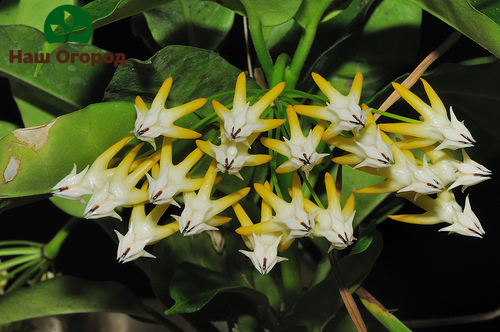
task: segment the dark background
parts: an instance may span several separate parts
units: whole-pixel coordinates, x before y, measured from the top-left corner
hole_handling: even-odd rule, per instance
[[[398,309],[395,313],[401,320],[419,320],[484,313],[500,307],[500,287],[497,280],[500,226],[495,213],[500,196],[493,188],[498,185],[495,178],[499,157],[476,160],[493,170],[493,179],[466,190],[466,194],[470,194],[472,208],[482,223],[486,233],[483,239],[471,238],[453,234],[449,235],[437,231],[446,225],[422,226],[404,224],[389,220],[379,226],[384,238],[384,249],[373,271],[364,284],[365,288],[389,309]],[[127,284],[140,296],[152,295],[147,280],[133,264],[120,265],[115,261],[116,246],[94,221],[90,220],[78,226],[75,234],[70,236],[56,262],[56,267],[65,274],[76,275],[93,280],[116,280]],[[25,239],[46,242],[57,232],[67,218],[63,213],[46,201],[41,201],[31,205],[4,212],[0,217],[2,225],[1,239]],[[132,19],[125,19],[94,31],[94,44],[113,52],[125,53],[128,58],[146,60],[153,54],[137,36],[130,40]],[[453,31],[448,26],[424,12],[424,17],[418,61],[422,59],[445,39]],[[241,18],[237,17],[234,28],[219,49],[219,53],[228,61],[243,70],[247,70]],[[436,68],[440,63],[455,62],[489,54],[464,35],[453,48],[432,66]],[[2,101],[1,119],[10,121],[22,126],[15,104],[10,96],[8,81],[0,78]],[[498,318],[491,321],[457,326],[420,329],[413,329],[417,331],[490,331],[499,330],[500,322]],[[466,195],[457,194],[457,201],[463,204]],[[404,208],[403,212],[418,212],[409,206]],[[414,68],[406,68],[409,73]]]

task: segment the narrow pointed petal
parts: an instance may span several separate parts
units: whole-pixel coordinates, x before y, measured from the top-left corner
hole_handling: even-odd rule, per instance
[[[189,114],[205,105],[205,104],[207,100],[206,98],[201,98],[194,100],[184,104],[168,109],[169,113],[175,114],[175,118],[178,119],[185,115]]]
[[[279,154],[289,157],[287,158],[291,158],[291,154],[289,146],[284,142],[283,141],[267,137],[262,137],[261,139],[261,143],[268,148],[279,153]]]
[[[253,223],[243,208],[239,203],[236,203],[232,205],[232,207],[237,217],[239,222],[242,227],[252,226],[254,224]]]
[[[233,109],[238,109],[236,110],[242,109],[246,106],[247,102],[246,97],[246,76],[244,72],[241,72],[238,77],[236,84],[234,97],[233,102]]]
[[[288,105],[287,109],[286,109],[288,121],[290,129],[290,133],[291,137],[299,136],[303,136],[302,130],[299,121],[297,114],[291,105]]]
[[[351,93],[353,93],[357,104],[358,102],[359,104],[361,93],[363,80],[363,76],[361,72],[359,70],[356,74],[351,87],[350,92]]]
[[[339,98],[343,98],[344,96],[339,92],[327,81],[321,76],[320,75],[316,73],[312,73],[312,77],[315,82],[323,93],[331,100],[337,99]]]
[[[418,112],[425,118],[423,119],[430,120],[435,119],[435,113],[432,108],[421,100],[421,99],[406,88],[399,84],[393,82],[392,84],[394,88],[401,96],[406,101]]]
[[[264,164],[270,161],[273,157],[269,155],[253,155],[245,162],[245,166],[256,166]]]
[[[137,96],[135,100],[136,111],[137,110],[138,110],[143,114],[145,115],[149,110],[143,100],[140,96]]]
[[[325,172],[325,184],[327,195],[328,203],[328,207],[332,209],[337,212],[341,212],[341,207],[337,191],[334,180],[331,174],[327,172],[326,174]]]
[[[249,112],[254,118],[255,116],[255,120],[259,118],[260,116],[264,111],[279,95],[283,90],[285,86],[285,82],[281,82],[274,87],[269,91],[253,105],[252,104],[251,109]]]
[[[210,141],[208,141],[196,140],[196,144],[198,148],[206,154],[213,158],[217,157],[216,156],[215,153],[210,144]]]
[[[250,187],[246,187],[223,197],[214,201],[213,200],[211,212],[213,214],[217,214],[223,211],[240,200],[247,195],[250,190]]]
[[[154,99],[152,105],[151,104],[151,109],[163,108],[171,88],[173,79],[170,77],[165,80],[160,88],[158,93]]]
[[[441,100],[436,93],[432,88],[427,82],[427,81],[421,78],[421,80],[424,86],[424,88],[429,99],[430,100],[432,109],[436,112],[440,114],[438,115],[442,117],[447,117],[447,112],[445,107]]]
[[[386,216],[388,217],[396,221],[397,221],[414,224],[427,225],[431,225],[436,224],[441,222],[441,220],[438,220],[434,214],[428,213],[424,213],[422,214],[418,214],[410,215],[412,214],[402,215],[390,215]]]
[[[251,236],[254,232],[257,235],[276,232],[282,232],[286,231],[286,229],[282,224],[282,223],[270,221],[266,221],[268,222],[262,222],[255,224],[251,226],[236,228],[235,232],[241,235]]]
[[[351,215],[355,212],[355,198],[353,194],[351,194],[346,203],[343,210],[342,209],[342,214],[347,221]]]

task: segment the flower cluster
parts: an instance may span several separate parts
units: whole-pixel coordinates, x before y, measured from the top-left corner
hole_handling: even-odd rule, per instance
[[[430,106],[401,85],[394,84],[395,88],[408,103],[420,113],[421,121],[417,123],[398,123],[376,124],[370,108],[360,104],[363,76],[359,72],[355,77],[349,94],[344,96],[322,77],[314,72],[313,79],[329,101],[324,105],[295,105],[291,103],[282,112],[272,108],[272,119],[262,115],[285,90],[285,83],[277,84],[252,105],[247,99],[245,73],[238,76],[231,110],[213,99],[212,105],[220,123],[220,134],[211,140],[196,140],[196,148],[177,164],[173,162],[173,139],[194,139],[202,136],[195,131],[174,125],[177,119],[202,107],[207,101],[203,98],[172,108],[166,108],[165,103],[172,84],[172,78],[165,80],[149,109],[140,97],[136,97],[137,118],[133,132],[136,139],[150,143],[155,151],[145,153],[146,157],[136,158],[144,143],[136,144],[119,158],[118,153],[133,144],[134,137],[127,137],[115,144],[79,173],[75,164],[72,171],[53,188],[53,195],[79,201],[86,205],[85,217],[91,219],[107,216],[122,219],[115,209],[119,207],[132,207],[128,231],[124,236],[116,230],[119,241],[117,259],[123,263],[142,257],[154,257],[144,248],[177,232],[189,236],[216,231],[232,219],[221,214],[231,206],[241,226],[236,230],[249,250],[240,250],[262,275],[268,273],[279,262],[287,259],[280,256],[299,237],[324,237],[330,244],[329,250],[346,248],[356,240],[354,236],[355,199],[352,193],[342,209],[334,178],[328,171],[323,175],[327,202],[326,209],[318,198],[310,199],[310,190],[323,190],[309,183],[310,173],[335,147],[348,153],[333,158],[333,162],[385,178],[385,182],[354,191],[359,194],[390,193],[394,192],[426,210],[422,215],[394,215],[389,217],[398,221],[422,224],[449,223],[443,230],[470,236],[482,236],[485,232],[471,209],[468,196],[463,209],[456,201],[452,190],[457,187],[465,188],[490,178],[491,172],[483,166],[471,160],[463,148],[471,147],[474,140],[464,124],[458,121],[451,108],[449,117],[443,104],[429,84],[422,80],[430,101]],[[271,175],[271,180],[252,184],[261,201],[260,222],[253,222],[239,202],[251,192],[249,186],[223,196],[216,188],[222,178],[216,176],[223,173],[243,179],[240,172],[243,167],[263,165],[273,159],[273,155],[249,153],[262,133],[261,144],[287,159],[275,169],[262,166],[262,172]],[[275,173],[292,173],[288,199],[282,194]],[[194,169],[205,154],[213,158],[203,177],[191,178]],[[171,204],[183,209],[180,215],[171,215],[170,223],[161,222]],[[462,149],[462,160],[456,160],[450,149]],[[386,133],[401,134],[398,138],[392,138]],[[303,182],[307,182],[309,189],[303,192]],[[309,122],[300,120],[298,116],[310,118]],[[157,150],[158,139],[162,137],[161,147]],[[315,123],[307,129],[304,123]],[[419,152],[420,160],[413,154]]]

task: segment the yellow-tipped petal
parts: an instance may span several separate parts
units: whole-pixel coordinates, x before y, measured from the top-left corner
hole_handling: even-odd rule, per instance
[[[252,158],[248,159],[245,163],[245,166],[256,166],[264,164],[270,161],[273,157],[269,155],[265,155],[262,154],[258,155],[252,155]]]
[[[303,134],[299,121],[297,114],[291,105],[289,105],[286,110],[287,114],[288,121],[290,129],[290,133],[291,137],[302,136],[303,136]]]
[[[350,93],[353,93],[357,104],[359,102],[361,94],[363,80],[363,76],[361,72],[359,71],[358,71],[353,81],[350,91]]]
[[[212,148],[209,141],[196,140],[196,144],[198,148],[206,154],[214,158],[216,157],[215,153]]]
[[[292,199],[297,199],[302,206],[303,204],[303,195],[302,186],[299,174],[296,171],[294,174],[293,172],[292,185]]]
[[[421,99],[406,88],[399,84],[393,82],[392,84],[394,88],[401,96],[404,99],[418,112],[426,119],[435,119],[435,114],[431,107],[422,101]]]
[[[316,73],[312,73],[313,80],[314,80],[322,92],[327,96],[330,101],[336,99],[345,97],[341,94],[341,93],[336,90],[333,86],[320,75]]]
[[[355,209],[355,198],[353,194],[351,194],[346,203],[343,210],[342,209],[342,214],[345,220],[348,220],[350,216],[351,216]]]
[[[172,128],[176,131],[172,133],[168,133],[165,135],[169,135],[171,137],[185,139],[196,139],[202,136],[201,134],[197,132],[190,129],[185,128],[173,125]]]
[[[255,120],[260,117],[260,116],[264,111],[279,95],[283,90],[285,86],[285,82],[281,82],[274,87],[269,91],[253,105],[252,104],[251,109],[249,112],[249,116],[250,114],[255,117]]]
[[[114,174],[117,176],[115,178],[125,179],[129,173],[130,167],[134,160],[138,152],[144,144],[145,143],[140,143],[131,150],[120,163],[117,167]]]
[[[254,224],[253,223],[243,208],[239,203],[236,203],[232,205],[232,207],[236,215],[239,222],[242,227],[252,226]]]
[[[251,226],[236,228],[235,232],[241,235],[251,236],[254,232],[257,235],[261,235],[261,234],[277,232],[281,233],[287,231],[285,227],[281,223],[270,221],[262,222],[255,224]]]
[[[282,155],[286,156],[290,159],[292,157],[289,146],[284,142],[283,141],[270,138],[266,137],[262,137],[261,139],[261,143],[266,147]]]
[[[447,111],[444,105],[441,100],[433,89],[428,83],[428,82],[421,78],[421,80],[424,86],[424,88],[429,99],[430,100],[432,109],[437,113],[438,113],[442,116],[447,117]]]
[[[223,116],[221,112],[221,111],[225,113],[225,114],[229,114],[230,112],[230,110],[228,109],[222,104],[215,100],[212,100],[212,104],[214,109],[218,116],[221,120],[222,123],[223,119]]]
[[[154,205],[156,206],[151,211],[148,216],[151,220],[156,220],[154,221],[158,222],[160,218],[161,218],[168,208],[169,208],[170,204],[162,204],[158,205]]]
[[[433,131],[428,125],[422,124],[400,123],[387,123],[383,124],[379,124],[378,127],[382,130],[386,132],[399,133],[397,134],[408,135],[418,137],[423,137],[427,136],[425,131]]]
[[[435,224],[441,222],[435,216],[435,215],[428,213],[422,213],[424,214],[406,215],[390,215],[386,216],[388,217],[396,221],[397,221],[414,224],[429,225]]]
[[[173,164],[172,159],[172,141],[170,137],[164,137],[163,140],[161,151],[161,155],[160,159],[161,169],[162,171],[168,167],[166,166],[169,166]]]
[[[284,119],[263,119],[261,120],[260,120],[263,125],[257,129],[256,128],[256,132],[260,133],[261,132],[265,132],[276,128],[280,126],[287,121]]]
[[[297,168],[293,166],[284,166],[280,165],[275,171],[277,172],[275,173],[282,174],[289,173],[294,171],[298,169]]]
[[[161,153],[161,151],[157,151],[150,156],[142,163],[131,173],[127,176],[127,181],[131,186],[137,184],[141,178],[143,178],[146,172],[147,172],[159,161]]]
[[[295,111],[300,114],[314,118],[323,119],[330,121],[337,121],[337,120],[327,108],[326,106],[303,105],[297,105],[293,107]]]
[[[225,224],[232,220],[231,219],[230,217],[218,216],[214,216],[211,220],[207,222],[208,225],[217,227]]]
[[[436,141],[435,139],[421,138],[412,138],[414,139],[409,139],[404,141],[398,142],[397,146],[401,149],[407,150],[419,148],[423,148],[435,145]]]
[[[164,105],[170,91],[170,89],[172,85],[172,78],[170,77],[165,80],[162,85],[153,101],[152,106],[151,104],[151,109],[155,109],[160,107],[164,107]]]
[[[325,185],[327,193],[328,205],[328,207],[334,210],[335,211],[339,212],[341,211],[341,207],[337,191],[334,180],[331,174],[327,172],[326,174],[325,172]]]
[[[213,185],[214,185],[217,174],[215,171],[217,165],[217,161],[213,159],[210,165],[205,174],[204,178],[203,183],[197,195],[199,200],[205,201],[209,201],[211,196]]]
[[[212,213],[217,214],[223,211],[243,198],[247,195],[250,190],[250,187],[246,187],[228,195],[214,201],[213,200],[212,207]]]
[[[272,207],[264,200],[262,200],[261,209],[261,222],[267,221],[272,219]],[[270,185],[268,181],[266,181],[263,186],[269,190],[271,190]]]
[[[134,138],[130,136],[122,139],[103,152],[94,162],[91,167],[94,168],[106,169],[110,163],[111,159],[129,142]]]
[[[233,102],[233,109],[239,110],[244,108],[245,107],[247,103],[246,96],[246,77],[244,72],[241,72],[238,77],[236,84],[234,97]]]
[[[175,221],[168,224],[159,226],[156,227],[160,227],[162,231],[162,235],[164,239],[165,238],[179,231],[179,225],[178,221]]]
[[[185,104],[180,105],[169,109],[169,113],[174,114],[175,111],[175,118],[177,119],[181,118],[181,117],[191,113],[196,110],[202,107],[206,103],[207,99],[205,98],[201,98],[194,100]]]
[[[258,183],[254,183],[254,187],[258,194],[272,207],[276,210],[277,207],[288,203],[286,203],[280,198],[276,195],[268,188]]]
[[[304,199],[304,209],[308,214],[313,213],[313,212],[318,210],[320,208],[310,200],[305,198]]]
[[[204,154],[202,150],[198,148],[196,148],[181,162],[175,167],[179,167],[184,168],[188,170],[192,168],[201,158]]]
[[[313,128],[312,133],[312,142],[313,146],[317,146],[321,141],[322,137],[326,127],[326,121],[324,120],[320,120],[317,125]]]
[[[149,110],[144,102],[140,96],[137,96],[135,100],[135,106],[140,110],[142,114],[146,114],[148,111]]]
[[[151,174],[153,178],[153,179],[157,179],[160,173],[160,168],[158,164],[155,164],[151,169]]]
[[[342,156],[336,157],[332,159],[333,162],[342,165],[353,165],[361,163],[364,160],[358,156],[354,154],[348,154]]]
[[[390,193],[396,191],[400,189],[398,184],[394,181],[387,180],[379,184],[371,186],[356,190],[353,190],[354,193],[363,194],[373,194]]]

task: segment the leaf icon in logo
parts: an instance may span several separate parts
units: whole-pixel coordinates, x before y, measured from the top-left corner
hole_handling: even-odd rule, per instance
[[[59,35],[65,35],[65,32],[63,27],[59,25],[53,24],[51,24],[52,31],[56,34]]]

